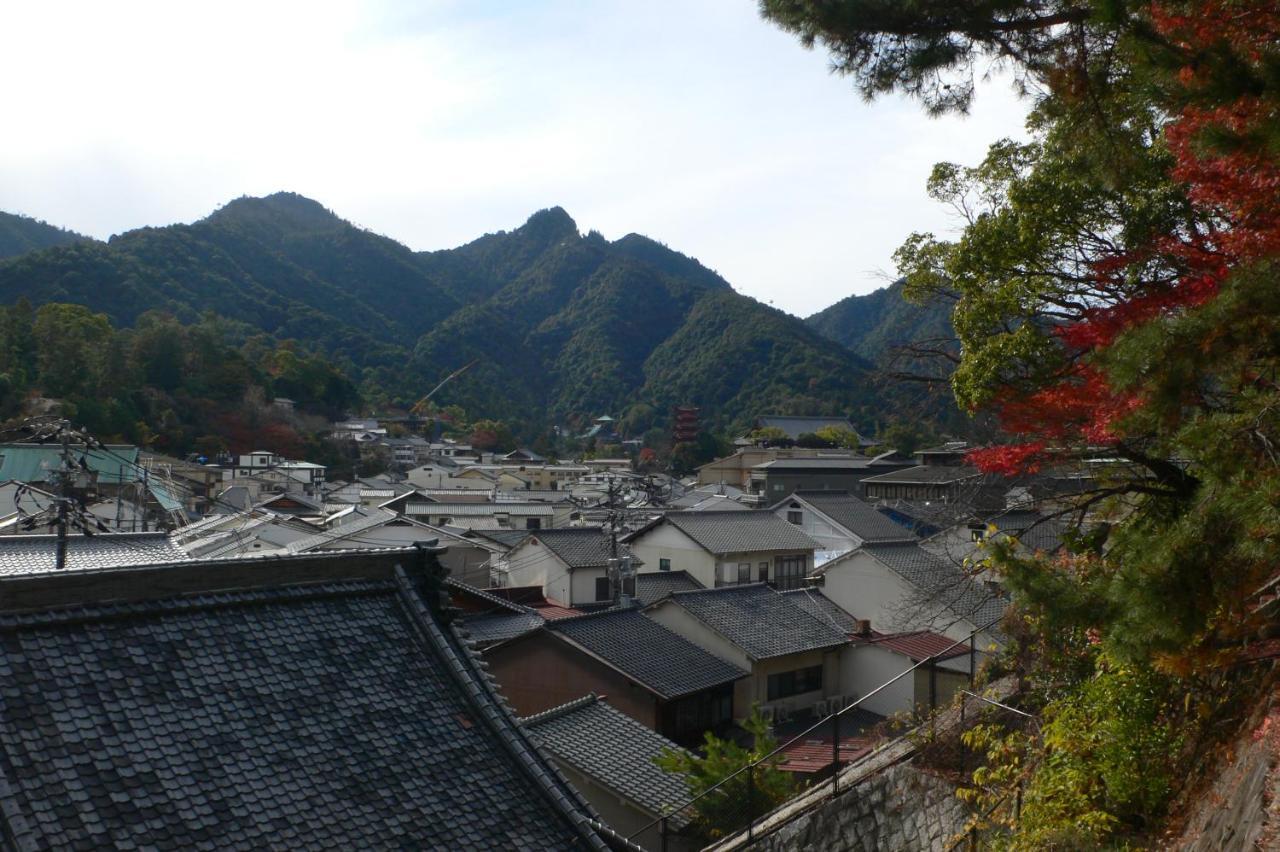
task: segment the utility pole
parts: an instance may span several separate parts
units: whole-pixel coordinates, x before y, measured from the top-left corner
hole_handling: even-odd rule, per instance
[[[58,497],[56,529],[57,534],[55,570],[65,569],[68,542],[67,537],[67,527],[68,501],[70,500],[69,487],[72,472],[69,462],[69,423],[61,420],[59,427],[61,442],[60,465],[58,481]]]

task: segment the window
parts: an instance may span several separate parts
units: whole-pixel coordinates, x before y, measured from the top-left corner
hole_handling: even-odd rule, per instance
[[[612,597],[609,579],[605,577],[596,578],[595,585],[595,601],[610,601]]]
[[[742,584],[751,582],[751,563],[738,563],[737,568],[737,582]]]
[[[800,588],[803,584],[804,577],[806,572],[806,557],[801,555],[777,557],[775,587],[781,590],[786,590]]]
[[[659,571],[671,571],[671,560],[668,558],[659,558]]]
[[[766,561],[759,563],[758,570],[758,582],[769,582],[769,571],[770,563]]]
[[[535,530],[540,528],[540,519],[535,517],[526,518],[526,523],[525,525],[526,529]]]
[[[779,492],[783,490],[783,486],[782,483],[776,483],[773,485],[773,489],[775,492]]]
[[[802,511],[796,510],[789,510],[787,513],[787,518],[788,522],[794,525],[800,526],[803,521],[803,516]]]
[[[820,690],[823,688],[823,667],[820,665],[797,670],[770,675],[767,681],[767,694],[770,701]]]

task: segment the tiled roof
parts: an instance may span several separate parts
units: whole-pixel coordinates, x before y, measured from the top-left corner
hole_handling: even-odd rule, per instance
[[[783,596],[819,620],[847,635],[857,632],[856,618],[833,602],[819,588],[801,588],[782,592]]]
[[[675,526],[712,554],[744,552],[814,550],[817,544],[796,527],[766,510],[747,511],[671,512],[663,519]]]
[[[956,644],[956,641],[932,632],[923,630],[877,637],[867,643],[889,648],[902,654],[917,662],[938,655],[939,661],[961,656],[969,653],[970,649],[967,643]]]
[[[967,620],[975,627],[981,627],[1000,618],[1007,606],[1007,601],[997,593],[965,574],[962,568],[928,552],[915,543],[869,544],[852,553],[866,552],[896,572],[922,593],[928,601],[944,606],[948,611]]]
[[[731,682],[746,676],[746,672],[697,646],[634,609],[612,610],[559,620],[548,624],[549,629],[585,649],[665,699],[672,699]]]
[[[679,605],[757,661],[806,651],[842,646],[848,641],[847,633],[817,618],[794,601],[766,585],[759,583],[690,592],[676,592],[668,599],[672,604]]]
[[[611,543],[602,530],[589,528],[564,528],[533,531],[532,537],[550,549],[571,568],[586,568],[607,566],[611,557]],[[618,552],[621,558],[631,554],[625,544],[620,544]],[[643,564],[638,558],[633,557],[633,565]]]
[[[873,468],[871,459],[864,457],[854,457],[832,456],[830,457],[815,457],[781,458],[754,466],[752,470],[756,470],[772,472],[784,470],[853,470],[864,471]]]
[[[1062,519],[1044,516],[1035,511],[1021,510],[1012,510],[997,514],[989,519],[988,523],[995,526],[1000,532],[1014,536],[1024,545],[1032,550],[1051,552],[1062,546],[1062,536],[1067,526]]]
[[[324,547],[338,541],[384,525],[397,517],[394,513],[383,510],[362,510],[349,516],[338,526],[295,541],[287,545],[288,552],[299,553]]]
[[[499,514],[550,517],[555,514],[555,506],[543,503],[490,503],[428,502],[418,503],[411,502],[404,505],[403,512],[409,515],[423,515],[456,517],[469,516],[491,516]]]
[[[540,755],[502,707],[471,656],[432,615],[408,576],[397,568],[394,580],[339,581],[234,592],[203,592],[165,599],[0,616],[0,830],[16,848],[529,848],[605,848],[599,836],[582,825],[586,806]]]
[[[945,484],[977,478],[983,474],[975,468],[966,466],[934,465],[922,465],[869,477],[863,483],[880,484]]]
[[[682,779],[655,766],[654,758],[668,750],[683,752],[681,747],[609,705],[605,699],[592,694],[520,721],[534,739],[557,759],[581,772],[617,794],[641,806],[656,818],[683,805],[689,799],[689,789]],[[678,829],[688,822],[688,816],[677,814],[669,822],[671,828]]]
[[[482,646],[503,641],[523,635],[539,628],[545,623],[545,619],[535,612],[521,613],[502,612],[484,615],[464,614],[460,620],[460,625],[470,639]]]
[[[513,548],[535,531],[528,530],[507,530],[503,529],[487,530],[480,530],[476,529],[474,536],[486,538],[507,549]]]
[[[163,532],[149,533],[116,533],[85,536],[80,534],[68,536],[66,568],[73,570],[95,569],[170,562],[188,561],[191,557]],[[57,535],[0,536],[0,576],[54,571],[56,565]]]
[[[910,540],[916,538],[913,534],[862,500],[846,492],[799,491],[792,498],[799,498],[859,538],[869,542]]]
[[[637,573],[636,579],[636,600],[642,607],[667,596],[670,592],[702,589],[704,587],[684,570]]]

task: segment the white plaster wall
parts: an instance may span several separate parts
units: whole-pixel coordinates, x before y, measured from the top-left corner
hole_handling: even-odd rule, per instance
[[[664,558],[671,559],[671,571],[684,570],[707,588],[714,587],[716,564],[713,556],[678,529],[669,523],[663,523],[648,531],[630,542],[629,547],[632,553],[640,558],[644,564],[637,569],[643,573],[658,573],[660,569],[660,560]]]
[[[853,645],[841,660],[842,681],[846,686],[845,697],[861,698],[899,674],[908,670],[913,664],[910,659],[887,649],[871,645]],[[907,675],[865,701],[860,706],[871,712],[886,716],[913,709],[915,700],[915,683],[912,675]]]
[[[571,603],[571,573],[568,568],[550,549],[538,542],[535,536],[520,544],[508,554],[507,584],[511,586],[542,586],[544,594],[564,603]]]
[[[775,515],[787,521],[789,512],[798,511],[802,513],[800,528],[820,545],[818,549],[826,551],[847,552],[861,545],[864,540],[839,528],[823,516],[797,501],[785,500],[773,510]],[[792,508],[792,502],[797,502],[799,509]]]

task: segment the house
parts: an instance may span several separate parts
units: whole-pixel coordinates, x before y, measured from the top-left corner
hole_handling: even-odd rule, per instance
[[[608,570],[613,553],[612,542],[602,530],[589,528],[541,529],[530,534],[518,545],[506,554],[498,564],[498,585],[540,586],[546,590],[546,594],[573,606],[613,601],[621,590],[615,589]],[[617,555],[623,559],[632,558],[632,568],[640,568],[641,562],[633,557],[626,544],[618,544]]]
[[[874,458],[849,455],[823,455],[781,458],[757,465],[751,470],[748,485],[749,494],[758,502],[768,506],[797,491],[833,491],[865,496],[864,482],[870,478],[907,467],[910,463],[896,460],[891,452]]]
[[[744,583],[765,582],[782,589],[800,586],[812,567],[816,543],[795,526],[767,510],[745,511],[670,512],[652,521],[625,538],[632,552],[643,561],[642,572],[684,570],[705,588]]]
[[[970,670],[976,665],[976,651],[967,643],[961,643],[929,631],[914,631],[889,635],[869,635],[856,640],[842,660],[842,680],[851,696],[868,696],[858,707],[883,716],[945,706],[954,694],[971,686]]]
[[[342,550],[361,550],[374,548],[403,547],[419,542],[435,542],[447,548],[437,556],[452,578],[471,584],[488,585],[491,559],[501,552],[500,548],[464,537],[388,511],[376,509],[370,511],[360,510],[349,515],[343,523],[290,543],[284,548],[290,553]]]
[[[698,743],[706,730],[722,731],[737,715],[746,715],[746,709],[735,707],[734,684],[749,673],[743,669],[725,661],[632,608],[614,609],[549,622],[542,628],[495,645],[483,652],[486,662],[512,707],[522,715],[534,715],[592,692],[608,695],[613,707],[675,742],[690,745]]]
[[[817,492],[799,491],[774,505],[770,511],[804,531],[817,545],[818,564],[869,542],[916,540],[913,534],[862,500],[846,492]]]
[[[326,471],[325,466],[308,462],[288,460],[270,451],[262,450],[240,455],[237,463],[233,469],[233,480],[250,478],[278,484],[283,491],[300,490],[305,494],[318,496],[323,493]]]
[[[399,511],[405,515],[439,527],[456,527],[462,529],[491,529],[536,530],[554,527],[556,510],[552,504],[542,503],[448,502],[432,500],[406,500],[399,504]]]
[[[645,608],[645,615],[730,664],[750,672],[750,677],[738,682],[733,702],[743,716],[755,702],[768,707],[775,717],[796,712],[809,712],[817,702],[842,693],[840,658],[850,639],[843,631],[817,618],[771,587],[760,583],[715,589],[675,592]]]
[[[685,781],[659,768],[653,760],[668,751],[684,751],[678,745],[612,707],[605,696],[592,693],[519,722],[608,825],[647,850],[679,850],[701,848],[690,839],[679,834],[691,821],[690,811],[679,812],[691,796]],[[666,825],[660,829],[658,823],[666,817]]]
[[[896,633],[923,629],[935,632],[954,640],[963,639],[978,629],[977,647],[984,652],[1006,642],[997,625],[1008,603],[999,590],[968,575],[961,566],[930,553],[915,542],[865,544],[816,569],[814,581],[820,584],[824,595],[844,610],[870,622],[870,627],[879,633]]]
[[[207,558],[279,552],[291,543],[314,535],[320,530],[318,526],[302,519],[276,513],[265,508],[251,508],[242,512],[214,515],[170,533],[170,540],[191,557]]]
[[[984,548],[989,542],[1005,539],[1013,539],[1022,553],[1028,555],[1038,552],[1053,553],[1062,546],[1066,525],[1061,518],[1046,516],[1029,509],[1016,509],[999,512],[985,517],[973,514],[922,541],[921,546],[933,554],[956,563],[981,562],[987,558]]]
[[[428,550],[416,549],[196,562],[79,572],[50,572],[0,578],[0,672],[6,691],[0,706],[0,833],[14,849],[136,848],[446,848],[609,849],[617,840],[514,720],[439,603],[440,571]]]
[[[963,465],[934,465],[930,464],[911,467],[871,476],[863,481],[867,500],[885,500],[900,499],[916,502],[971,502],[983,479],[982,473],[975,468]]]

